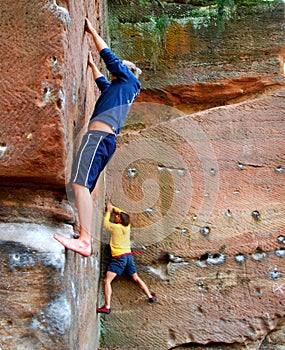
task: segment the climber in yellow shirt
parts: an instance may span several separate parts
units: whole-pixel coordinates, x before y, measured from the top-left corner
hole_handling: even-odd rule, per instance
[[[131,245],[130,238],[130,218],[128,214],[124,212],[120,209],[112,206],[113,205],[108,205],[107,210],[104,217],[104,227],[112,233],[110,241],[111,253],[112,257],[116,257],[117,258],[123,255],[127,255],[131,254],[131,250],[130,245]],[[114,223],[110,221],[111,211],[115,214],[114,218],[115,222]],[[111,210],[109,212],[108,208]]]
[[[97,312],[108,314],[112,311],[110,307],[112,291],[111,284],[115,277],[125,272],[132,278],[147,296],[149,302],[153,303],[157,301],[155,294],[150,292],[143,280],[138,275],[131,250],[130,233],[130,218],[127,213],[115,207],[111,204],[107,204],[107,210],[104,217],[104,225],[107,230],[111,232],[111,236],[110,243],[112,259],[108,267],[104,283],[105,305],[100,308],[96,308]],[[114,214],[113,222],[110,221],[111,213]]]

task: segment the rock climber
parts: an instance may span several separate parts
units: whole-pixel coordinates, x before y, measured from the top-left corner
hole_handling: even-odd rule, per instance
[[[89,122],[88,130],[82,139],[71,177],[71,181],[77,207],[80,227],[79,238],[68,238],[55,234],[54,238],[58,241],[66,248],[87,257],[91,255],[92,250],[91,243],[92,217],[93,209],[93,200],[91,194],[93,190],[96,194],[96,184],[100,174],[114,153],[116,148],[116,135],[118,135],[133,102],[139,93],[141,85],[138,78],[142,71],[136,65],[129,61],[122,61],[118,59],[95,29],[87,17],[85,26],[87,33],[91,34],[97,49],[112,77],[110,83],[106,78],[99,70],[94,62],[91,52],[88,55],[88,64],[92,71],[94,79],[101,93],[97,101],[92,115]]]
[[[130,218],[128,214],[120,209],[108,203],[104,219],[104,227],[111,232],[111,236],[110,243],[112,259],[107,268],[107,272],[104,281],[104,285],[105,305],[100,308],[96,308],[97,312],[108,314],[111,312],[111,298],[112,292],[111,283],[117,275],[122,275],[123,271],[132,278],[146,295],[150,303],[156,302],[157,298],[154,293],[150,293],[149,289],[143,280],[138,276],[135,265],[133,255],[131,251],[130,234]],[[114,217],[113,222],[110,221],[111,213],[114,213]]]

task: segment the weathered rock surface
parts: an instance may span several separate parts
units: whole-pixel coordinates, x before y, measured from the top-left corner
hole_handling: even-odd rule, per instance
[[[285,129],[283,123],[285,115],[284,72],[284,29],[284,4],[275,4],[271,7],[240,7],[226,24],[218,38],[215,20],[206,21],[204,16],[195,16],[190,4],[168,4],[154,1],[149,9],[146,2],[129,6],[123,0],[110,3],[110,32],[112,47],[120,56],[134,61],[143,68],[142,90],[128,119],[116,153],[107,171],[107,196],[117,205],[130,212],[133,225],[135,259],[139,274],[159,298],[157,304],[151,305],[131,281],[123,277],[113,281],[113,314],[103,318],[101,349],[239,349],[285,349],[284,334],[285,327],[284,270],[285,246],[284,198],[284,151]]]
[[[72,157],[80,139],[77,134],[90,116],[97,94],[91,72],[87,67],[88,43],[89,39],[84,32],[85,15],[90,16],[99,30],[104,24],[104,4],[100,2],[76,1],[1,1],[0,12],[0,27],[1,59],[0,64],[1,82],[0,175],[0,257],[1,267],[0,290],[0,350],[37,349],[96,349],[98,345],[97,315],[94,311],[97,303],[97,290],[100,268],[100,236],[103,207],[103,200],[96,201],[94,228],[94,256],[85,259],[65,250],[53,237],[54,232],[68,237],[74,233],[75,215],[73,209],[73,199],[66,195],[65,184],[69,179]],[[104,187],[102,182],[98,194],[101,200],[104,196]],[[98,61],[95,50],[94,59]]]
[[[144,102],[161,103],[181,110],[185,113],[192,113],[218,106],[227,105],[258,97],[260,97],[261,93],[271,93],[275,91],[279,91],[282,84],[274,82],[269,77],[251,76],[242,77],[224,80],[219,80],[215,82],[201,83],[195,83],[192,85],[165,86],[161,89],[156,87],[152,88],[143,89],[137,99],[138,102]]]
[[[123,278],[114,282],[113,314],[104,318],[103,344],[124,349],[168,349],[184,345],[188,347],[208,344],[211,348],[262,349],[261,345],[279,349],[285,346],[284,339],[277,335],[281,328],[284,334],[285,311],[284,282],[285,237],[284,206],[284,152],[285,129],[283,125],[285,114],[285,94],[281,90],[278,94],[234,105],[216,108],[190,115],[185,115],[139,132],[129,132],[120,139],[121,145],[108,169],[107,194],[118,205],[130,212],[133,223],[134,240],[139,246],[144,245],[147,250],[138,249],[141,254],[135,255],[140,275],[160,298],[157,304],[149,305],[145,298],[130,281]],[[148,104],[148,109],[142,104],[142,115],[161,107]],[[135,108],[138,114],[140,102]]]
[[[280,89],[284,82],[284,3],[246,13],[243,7],[226,23],[222,36],[217,37],[216,22],[203,15],[194,18],[187,4],[166,4],[159,1],[153,2],[150,8],[140,1],[138,6],[126,7],[125,0],[110,2],[110,32],[112,47],[120,57],[134,60],[144,68],[142,92],[128,119],[124,134],[119,139],[119,148],[109,167],[107,181],[107,197],[132,214],[138,272],[159,298],[157,304],[148,304],[141,292],[126,278],[115,279],[111,316],[101,318],[101,348],[134,349],[208,348],[215,349],[283,349],[284,344],[284,254],[285,245],[284,222],[284,92]],[[91,72],[87,70],[88,40],[83,32],[85,14],[93,18],[101,32],[105,30],[103,2],[44,1],[3,1],[0,8],[1,72],[1,100],[2,122],[0,132],[0,246],[1,278],[0,349],[96,349],[98,345],[97,315],[94,311],[97,303],[97,290],[100,268],[100,234],[105,184],[100,184],[94,219],[94,255],[87,260],[65,251],[51,238],[54,232],[70,236],[73,232],[74,218],[72,198],[67,198],[64,186],[70,170],[72,157],[80,138],[76,135],[89,117],[96,97]],[[113,5],[119,3],[121,22],[118,29]]]
[[[219,32],[215,6],[195,6],[195,2],[180,3],[173,1],[164,2],[162,7],[160,1],[131,2],[129,7],[121,1],[109,1],[109,11],[110,33],[112,46],[120,55],[136,62],[143,67],[143,88],[150,88],[163,89],[167,86],[188,85],[241,77],[256,76],[270,77],[273,81],[277,81],[281,78],[280,73],[284,73],[284,3],[260,3],[243,5],[239,2],[235,3],[235,9],[226,8],[227,16],[224,22],[224,29]]]

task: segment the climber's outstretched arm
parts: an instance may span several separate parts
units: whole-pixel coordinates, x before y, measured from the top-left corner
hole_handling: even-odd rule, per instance
[[[88,63],[92,71],[95,82],[96,80],[96,79],[102,76],[104,75],[99,71],[99,70],[95,63],[94,62],[93,57],[90,51],[89,50],[88,57]]]
[[[91,23],[86,16],[86,31],[91,34],[93,38],[97,49],[99,53],[105,48],[108,48],[108,46],[106,42],[104,40],[98,33]]]

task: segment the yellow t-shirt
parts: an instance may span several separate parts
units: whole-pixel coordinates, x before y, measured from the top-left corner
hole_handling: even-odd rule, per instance
[[[125,226],[121,224],[112,223],[110,220],[110,212],[106,212],[104,216],[104,227],[111,232],[111,237],[110,241],[111,253],[112,257],[120,256],[120,255],[124,254],[131,253],[130,230],[130,225],[126,226]],[[116,213],[119,213],[123,211],[118,208],[114,208]]]

